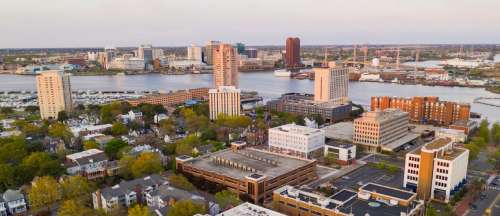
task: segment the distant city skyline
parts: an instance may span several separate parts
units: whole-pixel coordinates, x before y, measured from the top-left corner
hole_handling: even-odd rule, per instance
[[[52,0],[45,1],[33,0],[18,0],[0,2],[0,23],[1,29],[0,48],[39,48],[125,46],[138,46],[142,44],[151,44],[155,46],[187,46],[191,44],[204,45],[207,41],[216,40],[227,42],[241,42],[251,45],[284,45],[287,37],[299,37],[302,45],[339,44],[439,44],[500,43],[500,14],[496,11],[500,6],[500,1],[494,0],[468,1],[464,0],[412,1],[384,0],[375,1],[364,0],[352,1],[330,0],[257,0],[249,1],[217,0],[205,1],[193,0],[175,1],[153,0],[123,0],[118,3],[113,0],[88,0],[82,1]]]

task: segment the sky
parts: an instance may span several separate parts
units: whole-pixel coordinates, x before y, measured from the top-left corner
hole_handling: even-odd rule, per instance
[[[218,40],[228,42],[242,42],[248,45],[283,45],[287,36],[300,37],[302,44],[314,45],[325,44],[337,45],[344,44],[461,43],[500,43],[500,0],[259,0],[0,0],[0,48],[90,47],[119,46],[137,46],[145,43],[157,46],[185,46],[191,44],[203,45],[210,40]]]

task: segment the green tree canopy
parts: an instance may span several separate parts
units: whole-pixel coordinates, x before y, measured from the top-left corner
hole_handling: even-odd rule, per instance
[[[49,126],[49,131],[48,129],[49,136],[62,139],[66,142],[70,142],[69,141],[73,136],[72,132],[69,129],[65,124],[57,122]]]
[[[83,202],[89,202],[91,199],[91,193],[95,190],[95,186],[87,180],[88,179],[79,175],[74,175],[76,176],[70,176],[64,179],[60,184],[62,193],[62,197],[67,200],[71,199],[72,200]]]
[[[184,176],[179,174],[180,175],[173,175],[169,176],[169,181],[173,186],[184,190],[191,191],[195,189],[194,185],[185,177]]]
[[[25,171],[33,176],[44,176],[42,175],[58,176],[64,172],[64,168],[62,167],[60,162],[56,159],[51,157],[51,155],[45,152],[34,152],[27,157],[23,159],[22,164],[21,162],[21,167],[23,167]]]
[[[146,206],[136,205],[135,206],[129,209],[128,212],[128,216],[154,216],[154,215],[150,209]]]
[[[171,118],[167,118],[169,119],[164,119],[159,122],[160,130],[161,133],[164,134],[171,136],[175,135],[176,133],[176,125],[175,121]]]
[[[145,152],[147,153],[142,153],[133,163],[131,167],[131,171],[132,175],[136,178],[155,173],[159,173],[159,172],[163,171],[163,165],[162,165],[160,157],[158,153],[150,152]]]
[[[122,148],[126,147],[128,144],[124,141],[120,139],[113,139],[106,144],[104,150],[107,156],[113,159],[117,159],[118,158],[118,154]]]
[[[27,153],[27,145],[25,140],[21,137],[10,137],[8,138],[0,139],[0,163],[15,164],[17,164],[21,162],[24,157],[26,157]]]
[[[222,209],[228,209],[237,206],[240,202],[240,200],[238,196],[239,195],[234,192],[229,190],[222,190],[224,191],[217,192],[215,195],[216,202],[217,202]]]
[[[168,211],[168,215],[171,216],[191,216],[197,214],[202,214],[206,213],[206,210],[204,205],[195,203],[193,201],[189,200],[184,200],[177,202],[173,205],[172,205]]]
[[[176,146],[175,150],[176,154],[181,155],[191,155],[194,147],[199,146],[201,143],[201,141],[199,137],[194,134],[190,134],[192,135],[189,135],[185,138],[176,142]]]
[[[115,136],[123,135],[128,134],[128,130],[127,126],[122,123],[118,122],[114,122],[116,123],[113,123],[111,130],[112,135]]]
[[[16,185],[15,178],[14,167],[10,166],[12,165],[4,164],[0,163],[0,191],[5,191],[6,189],[14,187]]]
[[[83,144],[84,150],[95,149],[99,149],[99,144],[94,140],[87,140],[83,142]]]
[[[81,203],[77,201],[70,199],[71,200],[66,200],[62,203],[57,212],[57,216],[84,216],[95,215],[95,213],[93,209],[87,207]]]
[[[58,121],[63,122],[67,120],[69,118],[67,112],[65,111],[60,111],[59,113],[58,111],[57,119]]]

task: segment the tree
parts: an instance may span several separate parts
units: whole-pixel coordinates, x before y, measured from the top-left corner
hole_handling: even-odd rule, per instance
[[[205,206],[201,204],[194,203],[193,201],[189,200],[183,200],[177,202],[173,205],[171,207],[168,211],[167,215],[172,216],[191,216],[197,214],[204,214],[206,211]]]
[[[169,119],[164,119],[159,122],[160,130],[161,133],[164,134],[171,136],[175,135],[176,133],[176,128],[175,121],[171,118],[167,118]]]
[[[438,214],[438,213],[435,208],[434,208],[429,204],[427,204],[425,211],[425,216],[437,216]]]
[[[99,149],[99,144],[94,140],[87,140],[83,142],[83,144],[84,150],[95,149]]]
[[[68,115],[66,111],[60,111],[59,113],[58,111],[57,119],[58,121],[63,122],[67,120],[68,119]]]
[[[87,202],[91,200],[90,194],[94,191],[94,187],[86,178],[79,175],[74,175],[76,176],[70,176],[63,180],[60,184],[62,193],[62,197],[66,200],[73,200],[82,202]]]
[[[128,216],[154,216],[154,215],[151,211],[147,206],[135,205],[135,206],[129,209],[128,212]]]
[[[194,147],[199,146],[201,143],[201,141],[197,135],[192,134],[190,135],[189,135],[185,138],[176,142],[176,146],[175,150],[178,155],[191,155]]]
[[[118,153],[120,150],[128,145],[127,143],[120,139],[113,139],[106,144],[104,150],[107,156],[113,159],[119,158],[118,157]]]
[[[27,153],[27,145],[25,140],[21,137],[11,137],[13,138],[1,139],[0,140],[0,163],[15,164],[17,164],[22,161],[23,158],[26,157]]]
[[[70,199],[71,200],[65,200],[59,208],[57,214],[59,216],[82,216],[95,215],[93,210],[78,202],[74,200]]]
[[[50,176],[43,176],[35,179],[32,183],[31,188],[28,193],[28,197],[30,202],[30,206],[35,209],[42,209],[43,207],[47,207],[47,210],[50,210],[50,206],[56,202],[60,199],[60,193],[59,186],[54,178]]]
[[[463,146],[469,150],[469,161],[473,161],[474,160],[478,157],[480,150],[478,146],[470,143],[468,144],[466,144]]]
[[[134,177],[136,178],[144,176],[149,174],[158,173],[164,170],[163,169],[163,168],[159,154],[152,152],[145,152],[147,153],[142,153],[133,163],[131,168],[131,172]]]
[[[123,135],[128,133],[128,129],[127,126],[122,123],[118,122],[117,122],[112,125],[111,130],[112,135],[115,136]]]
[[[184,190],[191,191],[195,189],[194,185],[190,182],[189,182],[187,178],[182,175],[178,174],[180,175],[173,175],[169,176],[169,181],[173,186]]]
[[[240,202],[240,200],[237,193],[227,190],[222,190],[224,191],[217,192],[215,195],[216,202],[217,202],[222,209],[228,209],[238,205]]]
[[[41,128],[31,123],[26,123],[28,124],[24,124],[21,128],[21,130],[25,135],[30,136],[37,136],[41,135],[42,131]]]
[[[53,176],[58,176],[64,172],[63,168],[58,160],[51,157],[48,153],[42,152],[34,152],[27,157],[23,159],[21,165],[27,173],[31,174],[33,177],[36,176],[48,175]]]
[[[65,124],[57,122],[49,126],[49,131],[48,129],[49,136],[63,139],[67,144],[73,136],[72,132],[69,129]]]
[[[37,106],[27,106],[25,109],[25,111],[31,113],[35,113],[39,111],[39,107]]]
[[[489,123],[486,119],[481,121],[478,132],[478,136],[484,139],[484,142],[485,140],[487,144],[488,143],[490,139],[489,135],[490,130],[489,129]]]
[[[121,168],[120,171],[120,176],[126,179],[130,179],[132,176],[131,168],[134,163],[135,159],[133,156],[127,155],[125,155],[121,157],[118,163]]]
[[[112,123],[115,117],[120,114],[128,112],[130,109],[129,105],[126,103],[116,102],[112,102],[114,103],[104,105],[101,107],[100,114],[101,122],[104,123]]]
[[[499,122],[495,122],[492,126],[491,131],[492,140],[495,145],[500,145],[500,124]]]
[[[14,169],[11,165],[5,164],[0,164],[0,191],[5,191],[5,190],[14,186],[15,186],[14,173]]]
[[[14,113],[14,111],[12,107],[3,107],[1,108],[0,109],[0,113],[4,114],[9,115],[13,113]]]
[[[335,154],[329,153],[325,156],[325,163],[328,165],[336,164],[337,162],[337,158],[333,155]]]

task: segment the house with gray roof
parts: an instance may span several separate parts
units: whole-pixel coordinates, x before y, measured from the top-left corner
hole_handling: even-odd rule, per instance
[[[20,191],[21,190],[15,190],[9,189],[3,193],[1,198],[0,203],[5,203],[4,207],[8,213],[8,214],[13,215],[17,215],[24,214],[27,210],[27,205],[24,196]],[[2,208],[0,206],[0,216],[3,216],[2,212]]]

